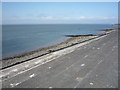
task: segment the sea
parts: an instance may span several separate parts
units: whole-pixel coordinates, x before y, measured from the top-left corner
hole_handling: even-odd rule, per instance
[[[28,52],[39,49],[40,48],[51,46],[59,43],[64,41],[68,39],[70,37],[66,37],[63,35],[78,35],[93,34],[97,34],[102,32],[98,30],[105,29],[114,29],[118,27],[108,24],[38,24],[40,25],[36,24],[38,25],[2,25],[2,58],[5,58],[17,55]]]

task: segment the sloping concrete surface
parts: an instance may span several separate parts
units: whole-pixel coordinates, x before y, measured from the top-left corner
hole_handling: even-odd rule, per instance
[[[3,80],[2,82],[3,88],[117,88],[118,86],[118,31],[115,31],[110,34],[98,40],[92,42],[88,44],[81,46],[74,51],[65,55],[61,56],[50,62],[46,63],[42,65],[38,65],[37,67],[31,69],[7,79]],[[14,68],[14,72],[17,71],[17,67],[16,70]]]

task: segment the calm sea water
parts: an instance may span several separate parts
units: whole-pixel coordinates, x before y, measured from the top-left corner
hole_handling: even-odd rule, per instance
[[[3,44],[3,49],[2,54],[3,52],[3,57],[7,57],[19,54],[26,52],[28,52],[36,49],[53,45],[61,42],[67,39],[68,38],[63,36],[65,35],[70,35],[87,34],[96,34],[100,32],[101,31],[96,31],[102,29],[116,28],[116,26],[108,25],[103,24],[105,25],[99,24],[101,25],[95,24],[54,24],[48,25],[43,24],[39,25],[3,25],[2,28],[3,41],[2,46]]]

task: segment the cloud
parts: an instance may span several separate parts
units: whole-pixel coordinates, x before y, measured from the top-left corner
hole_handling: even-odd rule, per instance
[[[117,17],[103,16],[98,16],[94,17],[88,16],[90,17],[84,16],[75,16],[77,17],[73,16],[75,17],[71,16],[44,16],[40,15],[42,16],[16,16],[7,18],[5,17],[2,18],[3,23],[26,23],[24,22],[29,23],[31,22],[32,24],[32,22],[37,23],[41,22],[42,24],[42,22],[47,23],[47,22],[52,23],[50,22],[55,23],[60,22],[61,23],[68,22],[66,23],[73,22],[88,22],[86,23],[91,22],[101,22],[102,21],[103,22],[118,21],[118,18]]]
[[[100,19],[106,20],[115,19],[119,19],[117,17],[113,17],[103,16],[104,17],[100,17]]]
[[[117,17],[101,16],[97,17],[93,17],[79,16],[74,17],[66,16],[63,17],[59,16],[38,16],[30,17],[26,16],[28,17],[14,17],[10,19],[17,20],[93,20],[93,19],[97,20],[101,19],[105,20],[112,19],[117,19]]]
[[[39,20],[58,20],[60,18],[53,16],[44,16],[40,17],[37,17],[36,20],[38,19]]]
[[[79,20],[86,19],[86,17],[84,16],[80,16],[78,17],[63,17],[62,20]]]
[[[76,17],[64,16],[65,17],[57,16],[31,16],[33,17],[29,16],[16,16],[14,17],[8,18],[4,18],[5,20],[9,19],[10,20],[79,20],[88,19],[90,17],[80,16]]]

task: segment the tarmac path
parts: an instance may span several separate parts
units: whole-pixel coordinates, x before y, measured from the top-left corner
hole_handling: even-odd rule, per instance
[[[2,83],[3,88],[117,88],[118,86],[118,31],[114,31],[108,35],[98,40],[93,41],[90,43],[79,47],[72,52],[61,56],[49,62],[40,63],[40,61],[36,62],[37,65],[33,68],[29,69],[27,69],[24,71],[19,71],[19,67],[18,69],[16,65],[14,68],[11,75],[3,78]],[[18,66],[26,68],[29,67],[29,64],[25,63],[24,65]],[[35,63],[35,61],[31,62],[34,63]],[[17,72],[17,74],[14,73]]]

